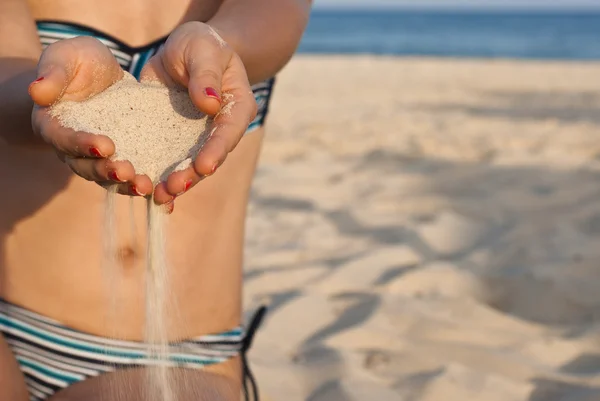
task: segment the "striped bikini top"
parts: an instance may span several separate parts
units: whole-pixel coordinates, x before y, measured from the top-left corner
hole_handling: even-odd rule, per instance
[[[93,28],[75,23],[43,20],[36,22],[38,34],[43,48],[59,40],[73,38],[79,36],[91,36],[96,38],[109,48],[122,68],[130,73],[135,77],[139,79],[142,69],[146,63],[159,49],[166,41],[167,37],[162,38],[144,46],[138,47],[132,47],[112,36]],[[251,86],[258,106],[257,118],[249,125],[248,132],[263,125],[268,111],[272,90],[274,83],[274,77]]]
[[[71,38],[79,36],[91,36],[96,38],[109,48],[122,68],[138,78],[144,65],[158,50],[162,44],[166,41],[167,37],[159,39],[147,45],[139,47],[132,47],[113,37],[96,29],[73,23],[69,23],[50,21],[37,21],[37,29],[43,48],[59,40]]]

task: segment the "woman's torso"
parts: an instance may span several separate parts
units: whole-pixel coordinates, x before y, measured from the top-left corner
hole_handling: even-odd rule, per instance
[[[0,186],[11,189],[0,200],[0,297],[58,320],[78,329],[101,335],[114,335],[130,339],[141,339],[143,326],[145,211],[144,199],[134,199],[136,233],[132,235],[129,217],[129,199],[120,195],[117,204],[118,248],[123,261],[111,278],[103,265],[103,214],[105,191],[97,185],[76,177],[57,159],[52,150],[27,150],[0,146]],[[168,256],[172,290],[176,304],[173,310],[172,337],[186,337],[224,330],[239,324],[242,245],[247,197],[262,137],[262,130],[257,130],[244,138],[217,173],[202,182],[176,202],[174,214],[168,220]],[[216,11],[221,2],[176,0],[167,2],[154,0],[116,1],[39,0],[28,2],[35,20],[62,20],[86,25],[107,33],[134,47],[141,46],[167,35],[180,23],[192,20],[207,21]]]

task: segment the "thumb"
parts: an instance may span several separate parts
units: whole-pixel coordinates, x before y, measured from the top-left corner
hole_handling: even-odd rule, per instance
[[[123,71],[109,49],[97,39],[90,37],[77,37],[56,42],[47,47],[43,53],[38,64],[36,80],[29,85],[29,93],[35,103],[40,106],[49,106],[60,100],[82,101],[104,90],[123,77]]]
[[[184,60],[185,68],[189,76],[189,80],[187,84],[189,93],[191,99],[198,109],[207,114],[214,115],[220,111],[223,98],[222,89],[223,75],[229,64],[232,54],[224,52],[222,48],[213,44],[210,46],[200,41],[192,41],[184,53]]]

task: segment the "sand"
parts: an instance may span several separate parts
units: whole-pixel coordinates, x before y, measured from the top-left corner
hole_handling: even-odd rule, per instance
[[[145,399],[149,401],[175,401],[170,371],[166,363],[169,359],[169,353],[168,328],[166,324],[167,311],[166,307],[167,303],[172,297],[169,290],[169,277],[168,262],[166,258],[165,212],[150,199],[147,203],[147,247],[146,298],[146,315],[145,342],[150,345],[150,357],[160,362],[155,366],[150,366],[147,370],[147,380],[148,384]],[[170,311],[171,314],[177,311]]]
[[[59,102],[51,108],[51,114],[59,119],[62,125],[79,131],[105,135],[112,139],[115,145],[116,151],[112,159],[131,161],[137,174],[147,174],[154,183],[164,180],[172,172],[187,168],[208,137],[210,122],[207,116],[198,111],[190,99],[187,90],[167,88],[159,83],[146,82],[142,84],[138,83],[133,76],[125,72],[123,79],[114,84],[106,90],[84,102]]]
[[[51,112],[66,127],[85,132],[106,135],[114,141],[116,151],[112,159],[130,161],[137,174],[147,174],[155,184],[164,179],[172,172],[189,166],[208,137],[208,117],[199,112],[191,101],[186,90],[170,89],[157,83],[140,84],[126,72],[124,78],[111,86],[105,91],[83,102],[60,102],[52,107]],[[146,312],[145,339],[149,356],[154,362],[146,369],[147,377],[145,399],[149,401],[175,401],[167,362],[169,355],[168,330],[166,323],[166,303],[171,297],[169,291],[169,272],[166,258],[165,217],[164,211],[150,197],[147,202],[146,290],[145,294]],[[108,189],[105,207],[104,257],[106,282],[110,286],[118,285],[114,280],[117,261],[115,218],[115,207],[116,185],[111,185]],[[117,303],[114,297],[106,300],[116,318]],[[133,213],[133,204],[130,204],[131,233],[135,233]],[[114,389],[109,389],[107,396],[115,395]],[[107,293],[116,294],[116,290]]]
[[[277,80],[263,152],[252,192],[247,229],[244,299],[248,312],[265,300],[272,305],[263,327],[258,333],[249,356],[265,400],[310,401],[594,401],[600,398],[600,63],[538,62],[299,56],[293,59]]]

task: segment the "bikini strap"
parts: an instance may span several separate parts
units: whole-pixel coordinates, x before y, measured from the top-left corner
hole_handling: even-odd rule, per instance
[[[245,401],[259,401],[259,397],[257,384],[248,364],[247,353],[251,346],[255,335],[262,322],[263,319],[267,311],[267,307],[262,305],[255,313],[251,319],[244,338],[242,341],[242,345],[240,353],[242,362],[243,378],[242,377]],[[250,398],[249,384],[252,388],[252,398]]]

